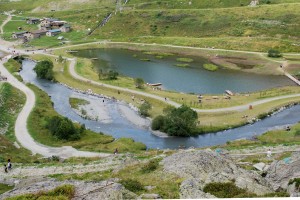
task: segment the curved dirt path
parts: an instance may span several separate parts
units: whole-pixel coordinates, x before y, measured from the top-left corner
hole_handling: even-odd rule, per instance
[[[7,58],[6,57],[0,61],[0,71],[3,76],[7,77],[7,82],[20,90],[25,93],[26,97],[26,102],[23,108],[19,114],[15,124],[15,134],[18,141],[24,148],[29,149],[32,153],[37,154],[41,154],[42,156],[49,157],[55,155],[63,158],[76,157],[103,157],[111,155],[111,154],[80,151],[79,151],[70,146],[56,147],[50,147],[37,143],[31,136],[28,131],[27,126],[27,121],[30,114],[35,105],[35,95],[32,90],[31,90],[22,83],[17,80],[14,76],[7,71],[3,64]]]
[[[7,18],[5,21],[3,21],[0,27],[0,34],[3,34],[4,33],[3,28],[12,18],[11,14],[10,16],[9,14]]]
[[[67,59],[71,61],[70,63],[69,70],[69,71],[72,77],[81,81],[87,82],[96,85],[110,88],[122,91],[129,92],[133,94],[143,95],[144,96],[152,98],[157,100],[162,101],[170,105],[177,107],[181,106],[182,105],[169,100],[165,100],[165,98],[155,95],[143,92],[137,91],[130,89],[119,87],[97,82],[83,77],[77,74],[75,70],[76,61],[76,57],[72,59]],[[213,109],[199,109],[193,108],[196,112],[203,113],[212,113],[230,111],[243,111],[249,109],[249,105],[255,106],[266,103],[287,98],[300,97],[300,94],[291,94],[293,95],[288,95],[270,98],[256,101],[246,104],[243,105],[230,107]]]

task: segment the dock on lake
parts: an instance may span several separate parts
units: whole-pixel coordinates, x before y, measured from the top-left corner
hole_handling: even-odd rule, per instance
[[[298,85],[300,86],[300,81],[296,78],[287,72],[284,72],[285,76],[286,76],[293,81]]]

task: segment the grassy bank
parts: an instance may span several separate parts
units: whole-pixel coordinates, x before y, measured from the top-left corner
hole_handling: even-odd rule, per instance
[[[135,142],[131,139],[125,138],[121,138],[116,140],[111,136],[105,135],[102,133],[96,133],[89,130],[85,131],[81,139],[76,141],[67,141],[59,140],[51,134],[49,130],[45,127],[49,118],[53,116],[57,116],[59,115],[54,109],[50,97],[44,92],[36,87],[32,85],[28,85],[34,92],[36,96],[36,104],[34,109],[30,115],[28,122],[28,128],[30,133],[34,139],[40,143],[50,146],[72,146],[77,149],[82,150],[94,151],[109,152],[113,152],[115,148],[118,148],[120,153],[127,152],[136,152],[146,149],[145,145],[141,143]]]
[[[22,80],[21,76],[17,73],[21,70],[22,66],[19,62],[13,59],[9,59],[8,62],[7,61],[4,65],[10,73],[14,75],[18,80],[22,82]]]
[[[13,144],[16,140],[14,132],[14,127],[16,119],[19,113],[25,102],[25,96],[23,93],[7,83],[0,83],[0,113],[0,146],[5,148],[0,148],[0,163],[5,162],[9,158],[13,160],[13,162],[20,162],[25,163],[32,162],[37,159],[38,156],[32,156],[30,151],[23,148],[18,148]]]

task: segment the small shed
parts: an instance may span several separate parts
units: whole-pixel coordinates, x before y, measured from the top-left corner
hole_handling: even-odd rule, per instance
[[[28,19],[27,20],[27,24],[36,24],[40,23],[40,19],[36,18],[30,18]]]
[[[17,39],[22,38],[25,36],[23,35],[29,32],[26,31],[22,31],[24,32],[15,32],[12,34],[12,38]]]
[[[49,37],[54,36],[55,36],[61,33],[61,30],[59,29],[55,29],[47,31],[46,35]]]
[[[46,32],[48,31],[42,30],[38,30],[30,32],[29,32],[23,35],[27,37],[27,39],[32,39],[39,38],[44,35],[46,35]]]

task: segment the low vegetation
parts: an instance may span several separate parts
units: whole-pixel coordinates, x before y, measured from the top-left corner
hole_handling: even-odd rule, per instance
[[[55,199],[66,200],[70,200],[74,197],[75,193],[75,187],[72,185],[61,185],[63,186],[59,186],[52,190],[45,192],[47,191],[39,191],[38,193],[32,194],[26,194],[18,196],[12,197],[7,198],[7,200],[11,200],[30,199]]]
[[[289,194],[285,192],[278,192],[270,193],[260,196],[250,192],[245,189],[240,188],[235,185],[234,182],[223,182],[225,183],[217,182],[213,182],[206,185],[205,186],[203,190],[204,192],[209,193],[217,197],[218,198],[243,198],[272,197],[289,197]]]
[[[178,58],[176,59],[179,63],[180,62],[190,63],[194,61],[193,59],[189,58]]]
[[[13,186],[12,186],[0,183],[0,195],[8,191],[13,189],[15,187]]]
[[[205,64],[203,65],[204,69],[205,69],[209,71],[214,71],[218,70],[218,66],[213,64]]]
[[[21,63],[17,60],[11,59],[9,59],[4,65],[10,73],[14,75],[19,81],[22,81],[22,79],[20,75],[18,73],[18,71],[19,73],[22,67]]]
[[[154,119],[152,123],[152,129],[155,130],[159,130],[166,133],[171,136],[179,136],[183,137],[196,135],[196,129],[198,116],[196,112],[187,106],[185,105],[180,106],[182,107],[177,108],[171,107],[167,107],[164,111],[164,116],[160,115],[155,118]]]
[[[77,109],[79,109],[79,106],[84,105],[90,104],[89,103],[89,101],[83,99],[75,98],[71,98],[73,97],[69,98],[69,102],[72,108]]]

